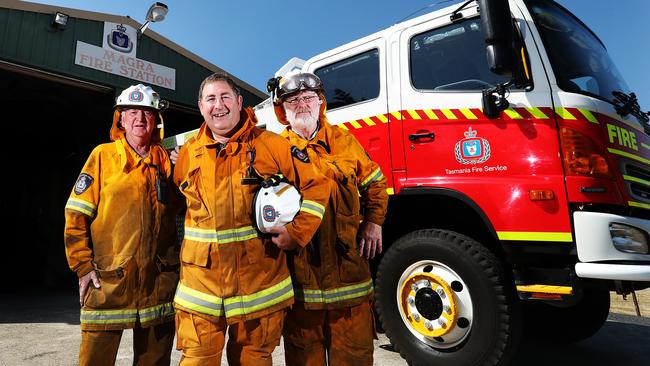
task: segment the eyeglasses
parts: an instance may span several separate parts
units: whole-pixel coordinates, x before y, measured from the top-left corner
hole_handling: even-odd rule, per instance
[[[308,104],[314,101],[319,98],[318,95],[307,95],[309,96],[296,97],[290,98],[284,101],[287,103],[293,106],[294,106],[298,105],[301,101],[305,103],[306,104]]]
[[[322,82],[319,77],[311,73],[301,73],[282,78],[279,82],[278,89],[278,97],[281,98],[286,95],[296,92],[300,90],[315,90],[322,89]]]

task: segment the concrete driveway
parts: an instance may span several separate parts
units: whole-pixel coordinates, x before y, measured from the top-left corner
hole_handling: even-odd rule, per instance
[[[0,366],[40,365],[47,366],[66,366],[77,365],[77,359],[80,336],[77,294],[68,292],[40,292],[32,294],[3,294],[0,304]],[[650,365],[650,354],[647,350],[647,344],[650,337],[650,318],[611,313],[606,325],[593,337],[580,343],[564,346],[536,343],[524,343],[515,361],[516,365],[534,366],[538,365],[575,366],[588,365],[645,366]],[[386,336],[380,333],[379,341],[375,341],[375,365],[406,365],[405,361],[393,351]],[[125,331],[116,365],[131,365],[131,331]],[[284,365],[284,355],[280,345],[273,355],[274,365]],[[177,366],[180,356],[179,352],[174,351],[172,355],[172,364]],[[221,365],[228,365],[224,357]]]
[[[78,294],[54,292],[29,295],[15,294],[1,297],[0,304],[0,366],[68,366],[77,365],[80,338]],[[390,344],[385,335],[380,334],[380,339],[376,342],[375,365],[407,365],[397,353],[390,351]],[[132,366],[132,332],[128,330],[124,333],[118,354],[116,366]],[[282,344],[273,354],[273,365],[285,365]],[[172,365],[178,365],[181,353],[175,350],[172,353]],[[221,365],[227,365],[225,353]]]

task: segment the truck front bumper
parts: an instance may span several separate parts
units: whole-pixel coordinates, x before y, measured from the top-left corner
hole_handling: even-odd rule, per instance
[[[610,233],[610,223],[616,223],[625,225],[635,228],[644,232],[646,237],[650,240],[650,220],[597,212],[574,212],[575,238],[579,261],[574,268],[578,277],[602,279],[650,282],[650,254],[632,253],[620,251],[616,248]]]

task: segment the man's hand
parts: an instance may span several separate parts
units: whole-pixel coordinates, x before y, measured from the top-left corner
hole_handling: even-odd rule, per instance
[[[79,295],[80,305],[83,306],[83,302],[91,280],[95,288],[100,288],[100,282],[98,278],[95,270],[94,270],[79,278]]]
[[[382,227],[369,221],[364,220],[361,224],[359,230],[357,237],[358,237],[360,250],[360,255],[368,259],[374,258],[375,255],[382,253]]]
[[[170,150],[170,154],[169,152],[171,162],[175,165],[178,159],[180,151],[180,146],[176,146],[173,150]]]
[[[272,240],[278,247],[282,249],[287,251],[295,249],[299,245],[289,234],[285,226],[275,226],[277,227],[272,227],[268,229],[268,233],[273,234]]]

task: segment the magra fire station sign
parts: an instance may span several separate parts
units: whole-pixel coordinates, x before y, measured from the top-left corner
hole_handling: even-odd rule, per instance
[[[104,22],[103,44],[101,48],[78,40],[75,57],[75,64],[140,81],[147,84],[159,86],[175,90],[175,69],[136,58],[137,40],[137,30],[127,25]]]

